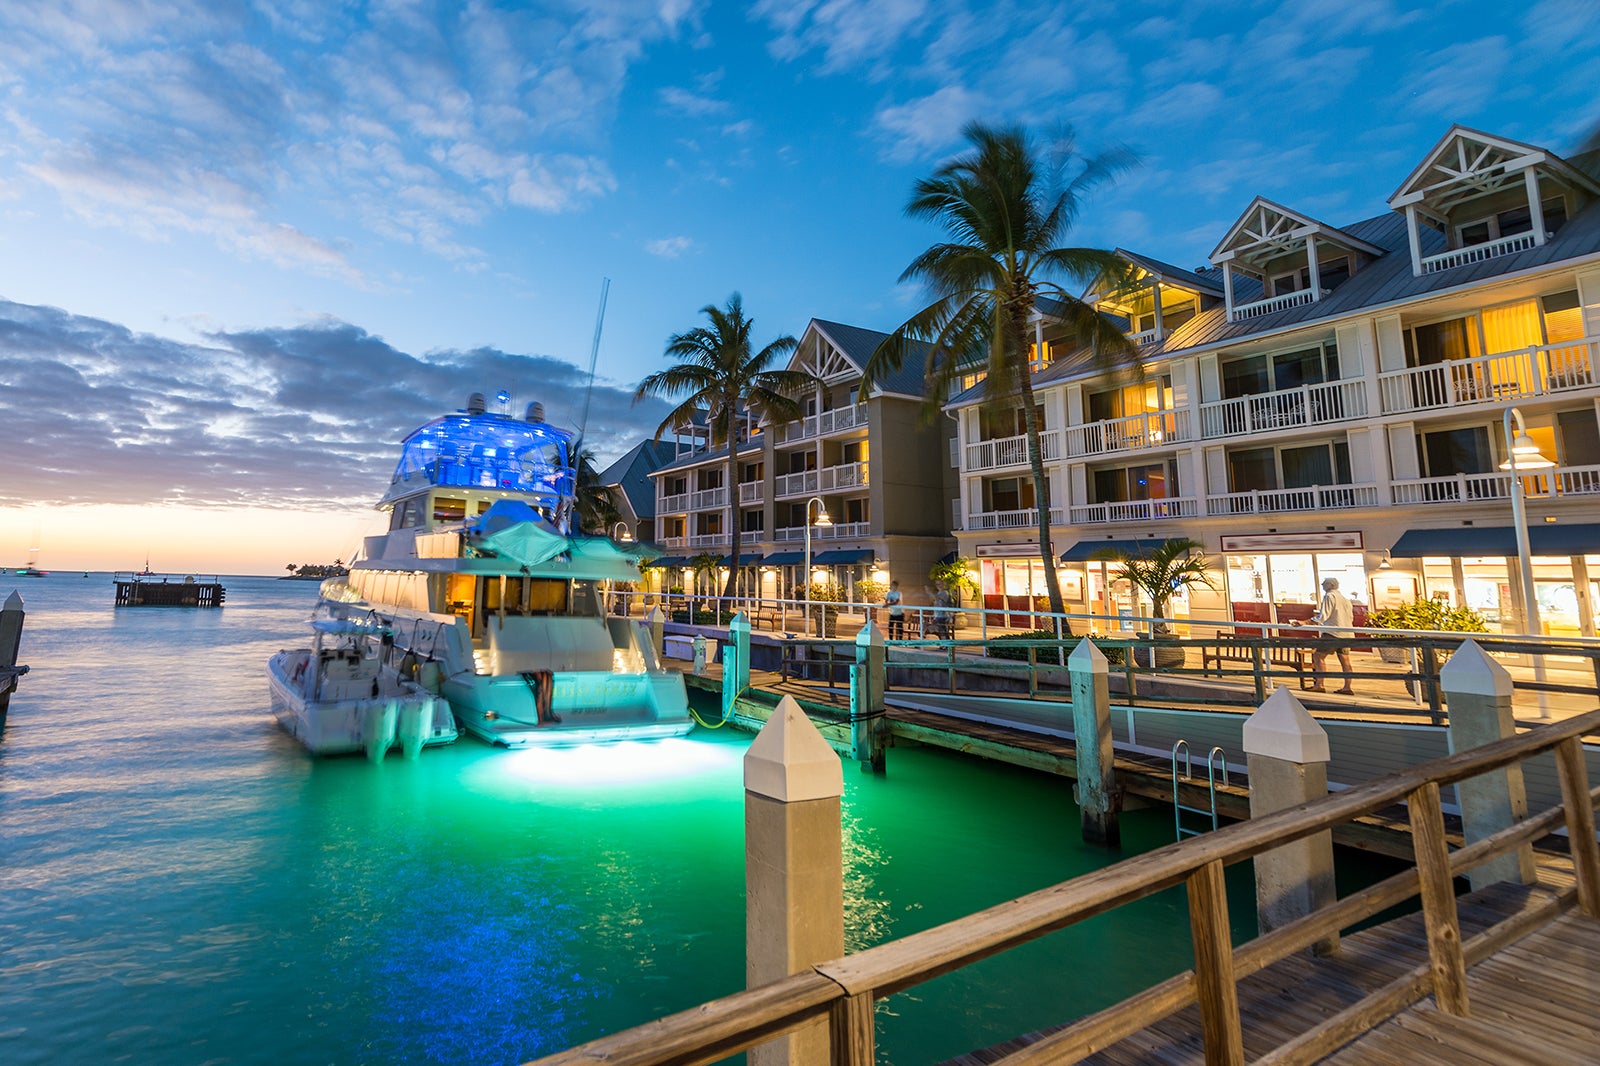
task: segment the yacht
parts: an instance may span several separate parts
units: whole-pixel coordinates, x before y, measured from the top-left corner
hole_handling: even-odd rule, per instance
[[[681,674],[662,668],[643,622],[604,613],[601,592],[613,582],[637,581],[639,555],[605,538],[574,533],[576,441],[573,433],[546,422],[540,404],[529,404],[522,418],[511,415],[506,393],[496,396],[500,411],[488,411],[482,395],[474,393],[464,410],[432,420],[406,437],[390,486],[377,506],[389,514],[389,531],[369,538],[347,575],[323,582],[320,601],[326,617],[371,621],[389,632],[388,658],[399,674],[446,698],[462,729],[489,743],[513,748],[683,736],[693,727]]]

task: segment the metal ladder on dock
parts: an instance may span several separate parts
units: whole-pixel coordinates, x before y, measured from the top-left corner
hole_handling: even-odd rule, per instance
[[[1225,753],[1221,746],[1214,746],[1206,757],[1209,809],[1184,805],[1180,801],[1179,793],[1180,781],[1192,779],[1192,762],[1188,742],[1180,738],[1172,747],[1172,777],[1175,835],[1178,840],[1190,835],[1198,836],[1208,828],[1185,827],[1182,816],[1186,813],[1209,818],[1209,830],[1218,829],[1217,790],[1219,766],[1222,786],[1228,787],[1230,783]],[[1183,769],[1180,777],[1180,757]]]

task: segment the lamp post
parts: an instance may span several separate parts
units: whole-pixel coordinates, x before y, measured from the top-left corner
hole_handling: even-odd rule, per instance
[[[611,533],[613,541],[624,544],[632,542],[633,538],[625,520],[619,520],[614,523]],[[608,580],[606,588],[607,599],[614,604],[615,598],[614,580]]]
[[[1523,473],[1550,468],[1556,464],[1541,453],[1538,446],[1527,433],[1521,412],[1516,408],[1508,408],[1504,414],[1503,425],[1508,452],[1507,460],[1500,464],[1500,469],[1510,471],[1512,514],[1520,572],[1524,614],[1524,626],[1530,636],[1539,638],[1542,629],[1536,595],[1532,558],[1525,509]],[[1543,656],[1537,652],[1532,655],[1535,683],[1542,686],[1548,681]],[[1546,691],[1541,687],[1538,696],[1541,719],[1550,717]],[[1517,430],[1513,435],[1513,420]]]
[[[815,524],[820,528],[831,526],[831,520],[826,510],[825,504],[819,495],[807,500],[805,507],[804,538],[804,567],[803,571],[804,597],[809,619],[811,553],[812,504],[816,504],[818,512]]]

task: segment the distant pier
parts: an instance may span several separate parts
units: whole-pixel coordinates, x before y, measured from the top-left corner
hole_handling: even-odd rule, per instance
[[[156,579],[142,575],[119,576],[115,578],[116,591],[115,602],[116,607],[137,607],[142,606],[211,608],[224,606],[226,593],[224,586],[218,580],[201,581],[190,575],[178,581],[167,578]]]

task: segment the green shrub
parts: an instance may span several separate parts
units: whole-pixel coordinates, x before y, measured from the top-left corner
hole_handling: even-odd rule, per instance
[[[1477,611],[1465,606],[1453,607],[1440,600],[1420,599],[1410,603],[1373,612],[1368,616],[1367,625],[1372,628],[1450,632],[1488,632],[1486,621]]]

